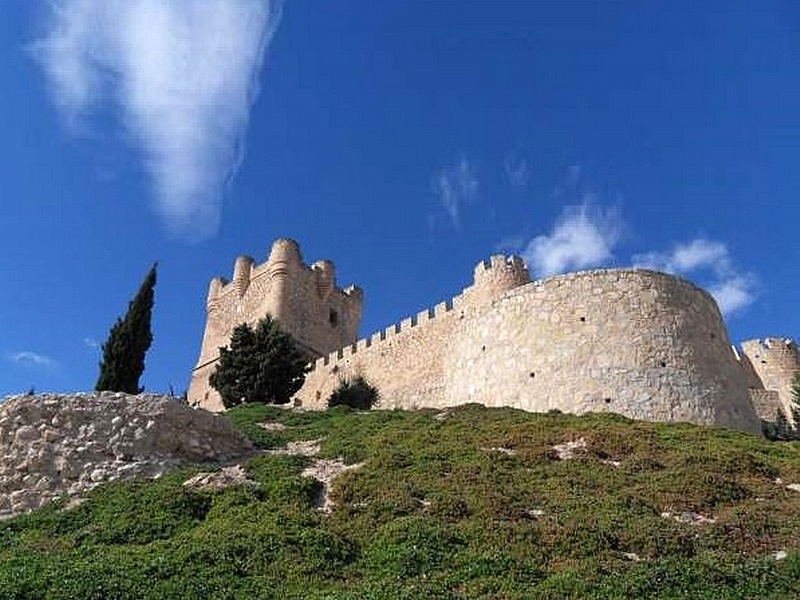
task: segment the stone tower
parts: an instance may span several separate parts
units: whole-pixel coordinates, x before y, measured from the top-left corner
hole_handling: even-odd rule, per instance
[[[791,423],[795,425],[792,410],[795,406],[792,390],[792,380],[800,370],[800,354],[794,341],[787,338],[751,339],[742,343],[743,356],[741,358],[742,365],[747,375],[748,383],[752,400],[762,419],[775,420],[775,412],[779,407]]]
[[[527,284],[531,281],[529,271],[522,258],[517,256],[492,255],[489,260],[479,262],[474,269],[473,276],[473,285],[469,288],[465,292],[472,302],[489,301],[514,288]]]
[[[216,411],[224,409],[220,397],[207,381],[218,360],[220,347],[227,346],[234,327],[242,323],[253,324],[268,314],[272,315],[293,338],[300,348],[313,360],[356,341],[361,319],[363,295],[360,288],[353,286],[341,290],[336,284],[334,263],[326,260],[319,261],[310,266],[305,265],[297,242],[290,239],[279,239],[273,243],[267,262],[257,265],[252,257],[242,256],[236,259],[232,281],[215,277],[211,282],[207,299],[207,319],[198,362],[193,370],[188,395],[190,404]]]

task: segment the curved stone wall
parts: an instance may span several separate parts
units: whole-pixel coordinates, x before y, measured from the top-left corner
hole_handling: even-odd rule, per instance
[[[736,360],[716,303],[707,293],[688,282],[666,274],[644,270],[607,270],[576,273],[531,283],[504,294],[484,310],[467,315],[453,331],[443,349],[444,400],[447,405],[474,401],[490,406],[512,406],[532,411],[562,410],[566,412],[611,411],[637,419],[693,422],[760,433],[760,424],[747,395],[743,373]]]
[[[296,241],[277,240],[266,263],[257,266],[250,257],[237,259],[232,282],[212,280],[208,301],[208,318],[199,360],[189,390],[189,401],[212,410],[223,410],[221,401],[207,383],[221,345],[226,344],[233,325],[271,313],[316,360],[294,402],[310,408],[322,408],[340,381],[362,375],[380,390],[382,408],[448,407],[471,402],[536,411],[560,410],[565,412],[612,411],[637,419],[692,422],[760,433],[762,428],[747,389],[754,389],[760,413],[773,413],[776,394],[759,394],[759,390],[778,389],[783,410],[791,415],[790,378],[800,367],[797,348],[787,339],[745,343],[743,357],[736,357],[716,303],[709,294],[685,280],[663,273],[639,269],[585,271],[533,282],[520,257],[493,256],[475,267],[472,284],[458,295],[361,340],[356,340],[363,296],[359,288],[337,288],[333,263],[322,260],[309,267],[304,264]]]
[[[488,406],[508,406],[538,412],[556,409],[566,412],[611,411],[636,419],[692,422],[760,433],[761,425],[748,395],[745,374],[734,353],[716,303],[709,294],[689,282],[663,273],[637,269],[588,271],[527,283],[521,276],[516,287],[487,294],[486,281],[494,281],[478,271],[491,268],[508,272],[514,264],[497,260],[492,264],[478,265],[475,284],[448,303],[441,304],[384,331],[318,360],[296,397],[303,406],[320,409],[340,380],[362,375],[381,391],[381,408],[447,407],[475,401]]]

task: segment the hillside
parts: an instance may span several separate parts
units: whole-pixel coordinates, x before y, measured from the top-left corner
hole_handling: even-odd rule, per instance
[[[635,422],[615,415],[536,414],[471,405],[446,411],[298,412],[263,406],[239,407],[226,415],[261,448],[275,450],[293,442],[319,440],[319,458],[344,462],[318,462],[313,443],[289,445],[305,454],[268,453],[244,463],[250,482],[218,490],[183,485],[198,469],[184,469],[153,481],[115,482],[95,488],[84,503],[65,511],[59,505],[0,523],[0,598],[558,598],[783,598],[800,596],[800,444],[771,443],[755,436],[688,425]],[[319,478],[343,470],[333,481],[325,510],[320,509],[327,491],[316,478],[300,475],[310,466]]]

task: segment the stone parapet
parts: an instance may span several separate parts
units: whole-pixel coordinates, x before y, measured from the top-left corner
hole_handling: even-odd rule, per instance
[[[201,405],[220,411],[223,404],[208,391],[207,379],[214,367],[217,347],[225,342],[234,324],[263,314],[264,309],[276,304],[280,322],[315,359],[294,402],[308,408],[323,408],[334,389],[344,380],[362,376],[379,389],[382,408],[446,407],[471,402],[536,411],[560,410],[566,412],[613,411],[636,419],[691,422],[760,433],[760,421],[752,402],[758,399],[760,412],[767,411],[776,394],[748,393],[748,389],[775,389],[782,403],[788,380],[800,368],[794,343],[770,341],[758,344],[759,353],[770,352],[767,361],[756,364],[754,346],[745,342],[743,355],[736,354],[715,301],[708,293],[682,278],[641,268],[586,271],[533,281],[520,257],[493,256],[475,266],[473,282],[457,295],[358,340],[356,335],[363,297],[360,288],[337,289],[333,262],[321,260],[310,267],[303,265],[299,247],[291,240],[278,240],[266,264],[256,265],[245,259],[238,260],[233,283],[212,282],[206,336],[189,393],[190,402],[202,392]],[[330,336],[330,328],[344,321],[347,336]],[[236,279],[244,281],[249,268],[250,284],[240,297]],[[278,288],[275,273],[283,277]]]
[[[510,406],[533,411],[561,410],[565,412],[612,411],[638,419],[694,422],[760,433],[760,423],[749,400],[743,372],[736,360],[716,303],[706,292],[684,280],[666,274],[644,270],[602,270],[570,274],[517,286],[490,299],[467,290],[456,298],[318,360],[296,399],[306,407],[320,408],[341,380],[362,375],[380,390],[383,408],[445,407],[474,401],[490,406]]]

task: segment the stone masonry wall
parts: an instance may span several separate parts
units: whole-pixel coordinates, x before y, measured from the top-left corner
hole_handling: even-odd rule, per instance
[[[763,414],[778,396],[785,407],[791,377],[800,367],[796,346],[783,340],[745,344],[744,357],[735,354],[717,306],[710,295],[688,282],[664,273],[636,269],[581,272],[532,282],[521,258],[494,256],[476,266],[473,283],[457,296],[364,339],[355,341],[361,315],[362,292],[357,288],[338,289],[333,266],[328,260],[305,266],[297,243],[289,239],[274,242],[268,261],[258,266],[247,256],[237,259],[232,282],[212,280],[208,301],[208,319],[200,355],[189,390],[189,402],[211,410],[223,410],[220,398],[207,384],[221,346],[226,345],[233,327],[240,322],[254,322],[269,311],[316,361],[294,402],[310,408],[321,408],[340,381],[362,375],[380,390],[383,408],[445,407],[474,401],[493,406],[512,406],[534,411],[559,410],[576,413],[605,409],[639,419],[693,422],[761,432],[754,402]],[[774,390],[778,393],[749,394],[748,390]],[[752,357],[769,352],[768,362]]]
[[[743,376],[730,347],[728,336],[715,302],[708,294],[688,282],[666,274],[642,270],[605,270],[570,274],[536,282],[510,292],[494,302],[488,309],[467,318],[451,337],[445,350],[445,397],[448,403],[477,402],[491,406],[512,406],[537,412],[557,409],[568,413],[609,410],[636,419],[662,421],[687,421],[760,433],[760,424],[749,401]]]
[[[783,413],[782,405],[779,394],[776,390],[768,390],[761,388],[749,388],[748,390],[751,402],[759,418],[768,422],[776,422],[778,417],[778,409]]]
[[[172,398],[150,395],[133,396],[121,393],[104,392],[97,394],[45,395],[8,397],[0,407],[0,519],[36,508],[59,496],[75,497],[104,482],[135,477],[155,478],[181,465],[210,462],[224,464],[256,455],[253,445],[225,419],[202,410],[194,410]]]
[[[646,270],[607,270],[576,273],[527,284],[501,257],[493,257],[491,264],[477,267],[474,285],[452,300],[318,361],[296,398],[305,406],[320,408],[340,380],[362,375],[380,390],[383,408],[445,407],[476,401],[489,406],[511,406],[533,411],[557,409],[574,413],[608,410],[639,419],[691,422],[728,427],[758,433],[761,426],[747,395],[744,375],[734,355],[717,306],[708,294],[680,278]]]
[[[474,283],[453,299],[436,305],[385,329],[316,361],[303,386],[295,397],[304,407],[323,408],[328,397],[342,379],[363,375],[381,391],[383,407],[410,408],[420,406],[436,406],[445,404],[445,349],[449,340],[464,319],[487,305],[508,290],[530,282],[529,274],[522,260],[517,257],[492,256],[490,260],[477,264],[474,273]]]
[[[793,414],[794,402],[792,390],[792,381],[794,377],[800,370],[800,355],[796,344],[792,340],[783,338],[767,338],[762,340],[756,339],[742,342],[743,355],[741,361],[745,370],[755,374],[758,379],[754,381],[751,375],[749,387],[776,392],[778,401],[770,410],[772,414],[770,420],[775,419],[775,411],[781,409],[789,421],[794,424]]]
[[[199,359],[193,372],[188,393],[189,403],[214,411],[223,410],[220,397],[208,383],[208,378],[216,367],[220,347],[227,346],[234,327],[242,323],[254,324],[268,314],[276,318],[284,329],[290,333],[301,348],[313,359],[356,341],[361,318],[362,292],[357,286],[341,289],[336,285],[334,264],[329,261],[319,261],[310,266],[304,265],[298,244],[293,240],[281,239],[273,244],[268,260],[257,266],[252,258],[244,256],[236,260],[232,282],[217,277],[211,281],[207,302],[207,319]]]

